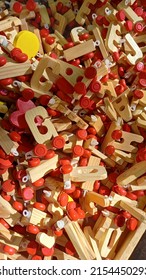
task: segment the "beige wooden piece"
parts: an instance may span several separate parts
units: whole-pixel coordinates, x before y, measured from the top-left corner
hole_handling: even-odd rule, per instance
[[[31,79],[30,84],[33,89],[36,89],[43,92],[44,93],[48,93],[49,89],[51,88],[53,83],[52,82],[49,78],[49,76],[47,81],[43,83],[40,82],[40,78],[42,77],[43,73],[48,67],[51,68],[53,73],[59,75],[59,68],[60,70],[59,63],[54,59],[53,61],[52,59],[48,57],[45,57],[40,60],[38,65]]]
[[[115,142],[112,137],[112,135],[111,137],[113,131],[116,130],[120,130],[121,128],[121,120],[117,121],[119,122],[113,121],[112,122],[105,136],[104,135],[104,139],[101,146],[101,150],[104,154],[105,152],[105,148],[109,145],[113,145],[114,141]]]
[[[64,15],[62,15],[59,13],[55,13],[54,18],[57,22],[58,23],[55,23],[53,27],[54,29],[55,30],[56,30],[62,34],[64,33],[67,23],[67,20]]]
[[[17,31],[18,27],[12,27],[6,30],[5,31],[5,35],[8,41],[13,44],[14,39],[17,34],[18,34],[18,29]]]
[[[27,23],[25,19],[23,19],[25,18],[21,19],[21,31],[25,30],[29,30],[28,24]]]
[[[90,52],[95,51],[95,47],[94,43],[92,39],[89,40],[84,42],[73,47],[66,50],[64,50],[64,56],[67,61],[69,61],[75,59],[84,55]]]
[[[85,0],[81,6],[77,14],[75,19],[78,24],[80,25],[84,25],[86,17],[87,17],[90,12],[89,4],[90,4],[94,5],[96,2],[96,0]]]
[[[137,179],[137,181],[136,181],[138,185],[138,186],[145,185],[146,183],[146,176],[142,176],[141,178]]]
[[[46,191],[48,192],[44,191],[45,199],[50,203],[57,203],[59,206],[59,203],[57,201],[58,196],[60,193],[60,191],[58,190],[54,190],[50,191]]]
[[[16,151],[17,145],[17,144],[13,142],[7,134],[7,133],[4,129],[0,127],[0,144],[3,149],[6,153],[7,154],[9,155],[10,154],[14,151],[14,148]]]
[[[63,148],[63,152],[66,153],[72,153],[74,145],[78,145],[76,144],[77,138],[77,136],[72,133],[70,133],[65,131],[60,134],[65,138],[66,142]]]
[[[110,202],[108,198],[103,196],[104,195],[101,195],[92,191],[91,192],[87,192],[85,196],[85,208],[87,204],[87,208],[88,206],[91,202],[95,203],[100,206],[102,207],[106,207],[110,205]]]
[[[138,118],[137,117],[136,124],[139,126],[137,127],[141,127],[145,129],[146,127],[146,112],[142,112]]]
[[[74,20],[75,18],[75,13],[71,10],[73,9],[69,9],[64,15],[65,19],[66,17],[67,24],[68,24]]]
[[[89,125],[94,127],[98,135],[101,137],[104,135],[105,131],[104,125],[102,119],[101,121],[101,117],[97,115],[92,115],[89,117],[90,116],[85,116],[85,117],[84,119],[89,122]]]
[[[139,186],[135,185],[130,185],[128,188],[128,190],[132,191],[145,190],[146,190],[146,185],[137,185]]]
[[[120,207],[127,211],[133,216],[141,222],[145,223],[146,225],[146,213],[142,210],[138,208],[131,206],[132,205],[123,201],[120,202]]]
[[[119,35],[121,32],[121,28],[119,24],[110,23],[109,27],[108,28],[107,37],[106,35],[105,45],[108,50],[110,53],[117,52],[120,45],[121,36]]]
[[[17,253],[13,255],[8,255],[8,260],[15,260],[13,261],[18,260],[27,260],[29,259],[25,257],[20,254]]]
[[[42,160],[39,166],[38,166],[31,168],[27,168],[26,171],[30,179],[30,180],[32,183],[43,177],[45,177],[43,176],[50,172],[54,169],[56,169],[58,160],[58,155],[56,155],[52,158],[47,160]]]
[[[96,42],[99,42],[99,48],[101,52],[104,59],[106,59],[109,55],[109,53],[108,53],[103,40],[101,34],[100,30],[98,26],[97,25],[94,29],[93,27],[93,32]]]
[[[25,114],[25,118],[28,125],[37,143],[42,144],[48,141],[53,137],[57,136],[58,134],[53,124],[49,118],[46,109],[41,106],[36,106],[38,107],[28,110]],[[42,117],[44,121],[43,120],[42,125],[46,127],[47,129],[47,130],[46,134],[41,134],[39,131],[35,121],[36,116],[38,116]]]
[[[65,217],[64,219],[65,223],[65,227],[64,227],[66,232],[74,246],[78,255],[81,260],[91,260],[95,258],[95,255],[90,245],[85,236],[78,223],[76,222],[72,222],[67,218],[69,217]]]
[[[21,214],[16,211],[11,205],[11,204],[4,199],[3,200],[2,196],[0,196],[0,217],[5,219],[7,223],[11,226],[13,226],[17,223],[21,216]]]
[[[146,90],[142,90],[142,91],[144,95],[139,101],[139,104],[143,106],[146,106]]]
[[[117,12],[117,10],[113,8],[113,6],[109,3],[107,1],[106,5],[101,8],[102,9],[103,7],[104,11],[104,14],[106,18],[109,22],[116,22],[118,21],[118,24],[122,25],[122,23],[117,20],[116,14]]]
[[[140,223],[135,231],[130,231],[126,237],[123,241],[122,245],[119,249],[114,258],[114,260],[128,260],[130,256],[134,250],[140,240],[146,229],[146,224],[144,223]],[[146,208],[144,210],[146,213]]]
[[[126,57],[128,61],[131,65],[135,65],[138,61],[139,60],[143,57],[143,54],[141,50],[138,45],[137,45],[135,41],[131,35],[132,34],[126,34],[125,37],[126,42],[128,45],[132,50],[132,54],[128,54]]]
[[[119,10],[124,9],[124,11],[126,15],[127,18],[133,22],[134,25],[136,22],[143,21],[143,18],[137,15],[134,11],[130,6],[125,4],[125,0],[123,0],[117,5],[117,9]]]
[[[3,235],[1,236],[7,240],[11,240],[12,236],[9,230],[4,226],[2,226],[4,225],[0,223],[0,236]]]
[[[101,152],[90,145],[89,148],[92,152],[92,154],[102,159],[108,166],[113,167],[115,166],[115,162],[106,156]]]
[[[50,217],[48,215],[47,217],[42,219],[40,223],[40,227],[46,229],[50,228],[54,221],[55,220]]]
[[[21,30],[29,30],[29,26],[28,25],[27,20],[34,19],[35,17],[35,12],[33,11],[28,11],[28,10],[24,8],[20,14],[19,17],[21,20]]]
[[[35,208],[32,208],[31,217],[30,215],[29,223],[31,224],[40,226],[40,225],[42,221],[42,219],[45,219],[47,215],[46,213],[39,210]]]
[[[20,14],[19,18],[22,19],[29,20],[35,18],[35,12],[34,11],[30,11],[24,8],[23,8],[22,12]]]
[[[131,110],[127,96],[127,94],[125,91],[123,94],[119,96],[113,101],[113,105],[118,114],[120,115],[123,120],[127,122],[131,120],[132,118],[132,114]]]
[[[74,168],[72,172],[69,175],[71,181],[76,182],[82,182],[87,180],[90,181],[101,180],[106,178],[107,176],[106,169],[104,167],[100,166],[89,166],[85,167],[78,167]]]
[[[49,107],[53,109],[56,109],[62,113],[72,121],[76,122],[77,126],[81,128],[82,129],[87,129],[88,125],[86,122],[84,122],[82,118],[81,118],[69,109],[68,109],[66,104],[65,106],[65,102],[61,101],[61,99],[56,96],[53,96],[53,98],[51,98],[48,104]]]
[[[41,26],[44,26],[46,24],[50,25],[50,20],[47,10],[46,6],[41,4],[42,5],[38,5],[38,9],[41,16]]]
[[[75,27],[71,30],[70,35],[72,39],[73,42],[76,43],[82,43],[82,42],[79,38],[79,34],[81,34],[89,31],[86,30],[86,29],[81,26],[77,26],[79,27]]]
[[[112,219],[114,218],[114,214],[113,213],[109,213],[108,212],[109,216],[104,216],[101,214],[97,220],[94,226],[93,230],[95,235],[95,239],[99,242],[101,240],[102,236],[105,232],[110,227],[112,223]]]
[[[67,254],[60,250],[56,248],[55,248],[53,256],[57,258],[57,260],[78,260],[78,259],[68,254]]]
[[[112,143],[115,148],[121,150],[128,152],[132,152],[135,153],[137,152],[137,148],[133,145],[132,146],[132,142],[141,143],[143,142],[144,138],[140,135],[132,133],[126,132],[127,131],[122,131],[122,140],[121,144],[119,141],[119,143],[115,141],[113,142],[115,143]]]
[[[48,0],[48,4],[51,10],[53,17],[56,12],[56,2],[53,0]]]
[[[124,161],[128,163],[134,163],[135,159],[135,154],[133,153],[127,153],[120,150],[116,150],[115,148],[115,152],[114,155],[115,153],[115,158],[119,157]]]
[[[141,176],[146,172],[146,166],[145,161],[141,161],[141,162],[135,164],[130,168],[117,177],[117,184],[121,185],[122,186],[126,185],[130,183]]]
[[[48,248],[52,248],[55,243],[55,238],[54,236],[50,236],[45,233],[41,232],[39,232],[36,236],[36,242],[37,242],[42,245]]]
[[[68,239],[66,236],[66,235],[63,234],[61,237],[57,237],[56,240],[56,244],[61,245],[59,246],[65,247],[66,243],[67,243]]]
[[[7,255],[3,253],[0,253],[0,260],[7,260]]]
[[[31,66],[31,62],[29,60],[25,62],[21,63],[14,62],[12,59],[8,59],[11,60],[7,62],[4,66],[0,67],[0,78],[3,79],[11,77],[18,77],[16,76],[31,74],[32,72]]]
[[[106,97],[105,99],[104,97],[105,111],[106,115],[108,116],[111,121],[117,121],[117,114],[112,103],[110,101],[108,97]]]
[[[8,17],[8,18],[1,21],[0,22],[0,31],[3,31],[8,29],[14,26],[20,26],[21,24],[21,20],[17,17],[12,16]]]
[[[43,48],[45,53],[48,54],[48,57],[51,52],[52,51],[56,48],[54,47],[58,47],[57,46],[58,37],[57,39],[55,35],[54,37],[54,34],[51,34],[49,35],[55,39],[54,43],[50,45],[47,43],[46,44],[45,38],[42,38]]]
[[[2,237],[0,237],[0,243],[5,244],[3,245],[8,245],[12,247],[17,250],[18,250],[21,242],[23,238],[23,235],[20,234],[16,232],[10,231],[11,235],[11,240],[6,240]]]
[[[97,66],[97,74],[98,80],[99,82],[102,78],[103,77],[108,74],[108,70],[109,71],[107,66],[103,60],[100,65],[101,66]],[[95,62],[95,66],[96,68],[96,64]]]
[[[65,38],[58,30],[54,30],[54,33],[58,39],[59,43],[63,46],[65,44],[69,42],[65,39]]]
[[[48,176],[47,177],[45,180],[44,186],[49,188],[51,190],[59,190],[63,189],[64,183],[63,185],[62,179],[61,181],[57,179],[59,178],[55,178]]]
[[[121,201],[125,202],[130,204],[131,206],[136,207],[138,206],[138,202],[134,200],[132,200],[128,198],[125,196],[118,195],[118,194],[112,191],[111,190],[110,197],[110,206],[120,207],[119,206]]]
[[[87,239],[95,254],[95,258],[96,260],[100,260],[102,259],[101,257],[97,243],[97,241],[95,240],[93,232],[90,226],[85,226],[84,229],[84,233]]]
[[[59,119],[53,120],[52,118],[52,122],[54,126],[58,133],[59,132],[60,132],[70,129],[72,125],[71,121],[69,120],[65,117],[61,117],[61,119]]]
[[[62,76],[73,86],[76,84],[77,80],[78,77],[81,76],[83,77],[84,75],[84,70],[80,68],[70,64],[66,62],[61,60],[57,60],[57,61],[59,64],[60,65],[59,74]],[[71,69],[72,73],[71,75],[68,75],[67,72],[68,69]]]
[[[101,159],[94,156],[90,156],[88,163],[87,167],[88,166],[92,166],[90,167],[95,166],[99,166],[101,160],[99,160]],[[86,180],[88,181],[82,183],[81,185],[81,189],[86,189],[84,190],[92,191],[94,186],[94,181],[90,181]]]
[[[115,223],[113,223],[110,228],[106,230],[103,236],[103,238],[101,238],[101,242],[99,242],[99,249],[102,257],[106,258],[111,251],[115,245],[117,245],[119,239],[121,235],[125,228],[126,227],[118,227],[118,228],[113,224]]]
[[[117,96],[116,92],[115,91],[114,81],[108,80],[107,82],[103,84],[102,82],[101,85],[100,93],[104,96],[105,94],[109,96],[110,100],[112,98],[116,98]]]
[[[1,20],[6,17],[9,13],[10,12],[6,9],[4,10],[0,13],[0,20]]]
[[[37,37],[39,41],[39,53],[42,55],[44,55],[44,50],[43,49],[42,42],[39,29],[35,28],[34,29],[33,33],[34,31],[34,33]]]
[[[64,210],[63,207],[59,207],[58,203],[54,203],[56,202],[52,203],[49,203],[48,208],[47,206],[47,211],[53,215],[53,219],[57,220],[57,221],[62,218],[64,214]]]

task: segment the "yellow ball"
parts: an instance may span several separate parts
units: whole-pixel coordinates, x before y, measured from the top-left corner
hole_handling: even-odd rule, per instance
[[[16,48],[20,48],[23,53],[27,54],[28,58],[30,59],[35,56],[36,56],[39,50],[39,47],[40,45],[38,37],[33,33],[29,31],[25,30],[27,31],[23,30],[25,31],[21,31],[15,36],[14,41],[13,43]]]

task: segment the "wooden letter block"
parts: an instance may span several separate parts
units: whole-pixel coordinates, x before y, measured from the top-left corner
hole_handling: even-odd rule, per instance
[[[37,107],[27,111],[25,114],[25,118],[28,125],[37,143],[42,144],[48,141],[53,137],[57,136],[58,134],[53,124],[48,117],[48,113],[47,113],[46,109],[41,106],[37,106]],[[35,119],[38,115],[39,116],[43,118],[44,120],[41,124],[47,128],[47,132],[45,134],[41,134],[39,131],[35,121]]]
[[[133,22],[134,25],[136,22],[143,21],[143,18],[137,15],[132,8],[128,5],[126,5],[125,0],[123,0],[118,4],[117,9],[120,10],[124,9],[124,11],[126,15],[127,18]]]
[[[101,206],[104,207],[108,207],[110,203],[108,198],[104,197],[104,196],[94,192],[87,192],[85,196],[85,206],[91,203],[91,202],[96,203],[96,204]]]
[[[127,95],[128,94],[124,93],[118,97],[113,101],[113,105],[118,114],[120,115],[123,120],[127,122],[131,120],[132,118],[132,114],[128,99]]]
[[[0,196],[0,217],[4,218],[6,221],[10,226],[14,226],[17,223],[21,216],[21,214],[14,209],[9,202],[2,198],[2,196]]]
[[[0,127],[0,144],[1,146],[5,152],[5,153],[9,155],[11,152],[12,154],[13,149],[17,149],[15,148],[17,147],[7,134],[5,130]]]
[[[43,94],[46,93],[48,93],[49,89],[51,88],[53,83],[52,82],[49,78],[49,76],[47,81],[43,83],[40,82],[40,80],[45,70],[49,67],[51,68],[53,73],[58,75],[59,73],[60,67],[58,62],[54,59],[52,59],[48,57],[45,57],[41,59],[31,79],[31,81],[30,83],[32,88],[43,92]]]
[[[121,36],[119,35],[121,32],[121,28],[119,24],[115,24],[111,23],[108,28],[108,30],[105,43],[106,47],[110,53],[116,52],[118,51],[118,47],[120,44]]]
[[[38,166],[31,168],[27,168],[26,171],[32,183],[43,177],[43,176],[52,171],[52,170],[57,168],[58,156],[59,155],[55,155],[53,158],[46,160],[42,160],[39,166]]]
[[[59,13],[55,13],[54,17],[57,22],[57,23],[54,24],[53,28],[62,34],[64,33],[65,28],[67,24],[67,20],[64,15],[62,15]]]
[[[91,39],[87,41],[77,45],[64,51],[64,56],[67,61],[69,61],[75,59],[84,55],[90,52],[95,51],[95,47],[94,43],[92,39]]]
[[[69,175],[71,181],[76,182],[83,182],[88,180],[89,181],[101,180],[107,178],[107,173],[105,168],[101,166],[89,166],[87,167],[78,167],[74,168],[72,172]],[[65,175],[64,176],[65,178]]]
[[[141,161],[141,162],[135,164],[130,168],[117,177],[117,184],[121,185],[122,186],[126,185],[130,183],[138,178],[144,174],[145,174],[146,170],[146,163],[145,161]]]
[[[83,25],[84,25],[86,17],[90,12],[89,4],[90,6],[90,4],[94,5],[96,2],[96,0],[85,0],[81,6],[77,14],[76,19],[75,19],[78,24]]]
[[[136,43],[132,36],[130,34],[126,34],[125,36],[126,42],[132,51],[132,55],[130,52],[126,57],[126,58],[131,65],[135,65],[138,61],[139,60],[143,57],[143,54],[141,50],[137,44]]]

